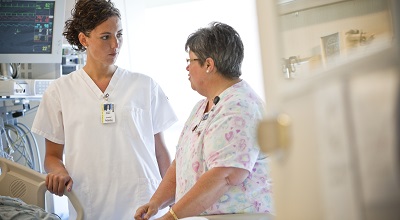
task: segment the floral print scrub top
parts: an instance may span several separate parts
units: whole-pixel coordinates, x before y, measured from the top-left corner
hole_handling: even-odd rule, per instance
[[[232,187],[214,204],[201,214],[203,215],[237,213],[260,213],[273,212],[273,208],[270,176],[267,156],[261,152],[257,144],[256,131],[258,123],[262,119],[264,111],[263,102],[246,82],[242,80],[229,88],[219,95],[220,101],[209,112],[204,114],[207,103],[206,99],[199,101],[195,106],[185,124],[178,143],[176,154],[176,202],[186,194],[201,176],[207,171],[215,167],[234,167],[248,170],[250,174],[242,184]]]

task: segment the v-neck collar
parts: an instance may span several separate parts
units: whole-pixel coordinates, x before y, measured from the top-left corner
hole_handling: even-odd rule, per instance
[[[82,78],[94,94],[99,99],[105,99],[103,98],[107,95],[108,97],[112,96],[112,93],[117,83],[121,77],[123,71],[121,71],[119,67],[117,67],[104,93],[98,87],[95,83],[86,72],[82,69],[81,70],[79,73]]]

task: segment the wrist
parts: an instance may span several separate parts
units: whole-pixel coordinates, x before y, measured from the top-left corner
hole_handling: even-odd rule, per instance
[[[174,211],[172,207],[169,209],[169,212],[172,216],[174,220],[179,220],[179,219]]]

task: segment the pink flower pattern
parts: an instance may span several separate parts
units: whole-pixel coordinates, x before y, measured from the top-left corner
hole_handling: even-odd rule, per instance
[[[176,157],[176,178],[177,176],[176,202],[190,189],[203,174],[214,167],[235,167],[248,170],[250,173],[247,179],[241,184],[234,186],[215,203],[204,212],[202,214],[208,215],[212,214],[235,213],[252,213],[268,212],[273,213],[273,207],[271,185],[268,162],[268,157],[260,152],[256,138],[256,128],[259,121],[263,116],[264,107],[262,101],[244,80],[227,89],[219,95],[220,101],[211,112],[207,120],[200,122],[199,130],[192,131],[195,126],[199,124],[204,112],[206,100],[202,100],[197,103],[185,124],[178,143]]]

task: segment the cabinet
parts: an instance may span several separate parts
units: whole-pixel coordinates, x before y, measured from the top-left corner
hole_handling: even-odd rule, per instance
[[[282,5],[277,5],[270,1],[257,0],[257,5],[264,76],[267,117],[259,126],[259,142],[263,150],[270,154],[276,207],[276,220],[335,220],[398,219],[400,203],[399,130],[399,91],[400,85],[398,36],[396,35],[399,7],[397,1],[368,0],[336,1],[332,4],[323,4],[311,8],[306,5],[288,13],[282,13]],[[322,48],[331,42],[335,53],[331,56],[325,54]],[[363,37],[346,39],[346,35],[357,34],[356,30],[367,35],[364,42]],[[285,71],[284,64],[293,65],[297,71]],[[284,116],[286,122],[282,123],[280,119]]]
[[[337,3],[345,1],[351,1],[349,0],[277,0],[278,6],[278,13],[281,15],[287,14],[295,12],[302,11],[309,9],[323,6]]]
[[[278,25],[280,37],[282,44],[282,60],[287,62],[282,62],[284,74],[288,77],[294,78],[307,76],[313,73],[318,73],[328,67],[338,65],[350,59],[354,56],[362,56],[384,46],[391,46],[393,39],[393,31],[392,12],[390,9],[390,1],[364,0],[340,1],[324,1],[298,0],[291,3],[303,10],[293,11],[278,16]],[[302,2],[307,6],[314,5],[319,7],[314,7],[306,9],[300,7]],[[279,5],[278,10],[287,10],[283,5]],[[325,3],[326,5],[318,6],[317,2],[320,4]]]

